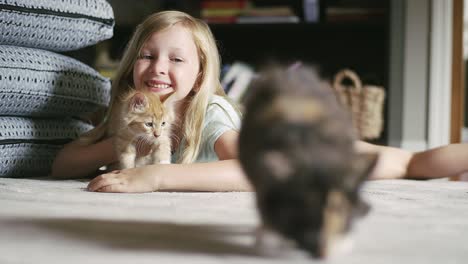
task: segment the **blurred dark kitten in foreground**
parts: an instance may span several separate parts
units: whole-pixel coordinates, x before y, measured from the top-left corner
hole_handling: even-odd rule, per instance
[[[250,88],[245,110],[245,114],[239,140],[240,162],[256,192],[257,205],[264,229],[273,232],[293,242],[316,257],[325,257],[329,253],[331,246],[350,229],[353,218],[358,215],[364,215],[369,207],[360,198],[358,189],[376,164],[377,156],[373,154],[356,154],[354,147],[355,139],[350,118],[347,113],[337,100],[332,89],[319,79],[316,73],[312,68],[303,65],[298,67],[289,69],[278,66],[272,66],[261,72]],[[259,237],[260,244],[263,238]]]

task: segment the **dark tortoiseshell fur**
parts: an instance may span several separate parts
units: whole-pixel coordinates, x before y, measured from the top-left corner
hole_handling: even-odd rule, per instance
[[[264,226],[295,242],[300,247],[310,252],[315,257],[324,257],[336,238],[348,231],[354,215],[365,213],[369,207],[359,198],[359,188],[376,163],[377,155],[357,154],[354,149],[355,139],[349,115],[339,103],[330,87],[320,80],[312,68],[305,66],[294,69],[288,69],[278,66],[273,66],[261,72],[250,88],[239,140],[240,162],[256,192],[257,205]]]

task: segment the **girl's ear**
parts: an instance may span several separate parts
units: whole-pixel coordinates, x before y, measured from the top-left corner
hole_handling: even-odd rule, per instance
[[[134,94],[130,101],[129,108],[130,106],[130,111],[138,113],[144,112],[146,109],[148,104],[148,100],[145,95],[139,92],[138,92]]]

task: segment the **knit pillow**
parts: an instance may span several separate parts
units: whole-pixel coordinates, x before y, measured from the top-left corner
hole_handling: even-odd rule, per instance
[[[63,144],[92,128],[92,126],[83,122],[72,119],[56,120],[58,119],[38,119],[18,117],[0,117],[0,177],[30,177],[47,176],[50,172],[52,163],[58,151],[62,148]]]
[[[33,143],[14,143],[10,144],[0,145],[0,177],[20,178],[48,176],[50,174],[53,161],[57,153],[63,147],[60,145]]]
[[[48,51],[37,49],[0,45],[0,115],[33,116],[77,116],[97,111],[107,106],[110,98],[110,81],[102,76],[92,68],[74,59]]]
[[[30,47],[58,51],[68,51],[78,49],[98,43],[100,41],[111,38],[113,34],[114,18],[112,7],[106,0],[69,0],[65,1],[53,0],[0,0],[0,31],[1,32],[0,44]]]

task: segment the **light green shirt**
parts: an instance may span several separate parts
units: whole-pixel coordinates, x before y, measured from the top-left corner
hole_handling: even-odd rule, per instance
[[[198,156],[195,162],[207,162],[219,160],[215,151],[214,146],[218,138],[224,133],[231,130],[240,131],[241,121],[239,114],[229,102],[224,98],[214,94],[210,99],[205,117],[201,138],[200,151]],[[172,163],[176,163],[182,153],[185,145],[183,141],[182,141],[177,151],[172,156]]]

